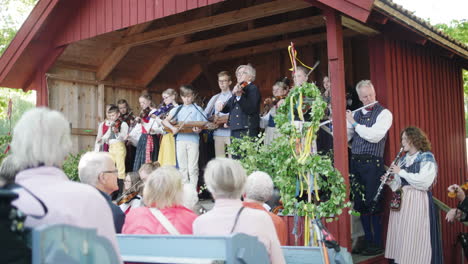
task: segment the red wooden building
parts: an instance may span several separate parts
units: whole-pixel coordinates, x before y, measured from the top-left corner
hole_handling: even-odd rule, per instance
[[[82,150],[94,143],[93,133],[86,130],[95,128],[104,115],[104,105],[125,97],[136,109],[138,95],[145,89],[157,96],[164,89],[192,82],[202,96],[210,96],[217,90],[216,73],[222,70],[234,71],[237,65],[250,62],[257,70],[257,82],[264,96],[270,95],[273,82],[278,78],[289,74],[289,61],[286,51],[287,46],[292,40],[298,48],[300,59],[311,65],[318,59],[322,62],[311,78],[319,83],[323,76],[330,75],[332,92],[335,164],[348,181],[348,164],[345,122],[345,91],[362,79],[372,79],[377,91],[377,99],[394,113],[394,123],[390,131],[386,157],[387,161],[392,160],[399,148],[399,131],[407,125],[417,125],[429,134],[440,170],[438,180],[434,190],[434,196],[453,207],[456,202],[447,198],[446,189],[449,184],[466,181],[467,165],[463,100],[462,68],[468,69],[468,47],[450,38],[389,0],[163,0],[84,0],[80,1],[40,0],[0,60],[0,87],[6,87],[37,90],[37,105],[45,105],[63,112],[69,119],[73,127],[75,150]],[[443,224],[442,229],[445,263],[455,263],[453,247],[457,233],[463,228],[460,224]],[[332,228],[342,245],[350,246],[350,216],[345,212]]]

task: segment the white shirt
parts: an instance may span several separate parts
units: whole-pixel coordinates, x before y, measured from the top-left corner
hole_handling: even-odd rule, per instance
[[[129,128],[126,122],[122,122],[121,124],[119,133],[115,134],[115,138],[114,139],[110,139],[111,136],[113,132],[113,127],[111,127],[107,130],[106,134],[102,136],[102,139],[104,142],[109,141],[109,144],[111,144],[119,142],[124,142],[127,138]]]
[[[348,120],[347,125],[347,133],[348,141],[350,141],[355,133],[356,133],[362,138],[367,141],[371,143],[377,143],[384,138],[392,124],[393,118],[392,113],[388,109],[384,109],[377,117],[376,122],[371,127],[367,127],[364,125],[359,124],[354,127],[352,125]],[[368,111],[362,108],[362,114],[365,115]]]
[[[419,190],[427,191],[431,185],[432,185],[437,174],[437,165],[433,162],[425,161],[427,162],[421,162],[420,169],[418,173],[410,173],[403,169],[396,175],[389,185],[393,192],[397,190],[397,189],[401,187],[401,177],[405,179],[411,186]],[[412,155],[407,154],[404,159],[400,162],[400,166],[409,166],[413,164],[416,158],[421,152],[417,152]]]

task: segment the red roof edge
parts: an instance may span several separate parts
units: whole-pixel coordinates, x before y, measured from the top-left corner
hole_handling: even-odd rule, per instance
[[[13,39],[3,54],[0,58],[0,86],[16,61],[22,53],[31,42],[36,34],[40,29],[46,20],[49,15],[53,10],[56,6],[60,0],[39,0],[39,1],[34,8]]]
[[[371,11],[374,0],[317,0],[317,1],[341,12],[342,13],[347,15],[361,22],[366,23]]]

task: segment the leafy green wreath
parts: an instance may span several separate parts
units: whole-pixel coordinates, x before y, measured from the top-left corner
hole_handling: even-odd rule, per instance
[[[322,98],[320,91],[316,85],[311,83],[304,83],[301,87],[296,87],[290,91],[284,102],[279,108],[274,120],[282,135],[269,145],[263,145],[263,136],[252,138],[234,139],[229,148],[230,153],[239,156],[241,162],[248,173],[258,170],[268,173],[273,179],[280,191],[284,208],[283,215],[292,213],[302,216],[306,216],[310,219],[324,217],[328,223],[337,218],[342,212],[343,208],[352,206],[350,202],[345,202],[347,197],[346,188],[343,177],[333,166],[331,158],[325,155],[320,155],[311,151],[314,140],[326,107],[326,103]],[[298,196],[297,192],[298,188],[300,192]],[[300,121],[291,121],[295,119]]]

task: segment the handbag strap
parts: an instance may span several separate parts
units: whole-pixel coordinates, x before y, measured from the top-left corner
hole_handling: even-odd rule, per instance
[[[169,234],[174,235],[180,235],[179,231],[175,228],[173,224],[169,221],[159,209],[155,208],[150,208],[151,213],[152,213],[155,217],[162,225],[168,232]]]
[[[242,206],[237,213],[235,219],[233,226],[230,232],[232,234],[237,224],[239,217],[241,213],[244,209],[246,207]]]
[[[19,184],[15,183],[11,183],[4,186],[4,188],[12,191],[16,189],[21,189],[25,191],[31,195],[34,199],[36,199],[41,206],[43,210],[43,215],[25,214],[25,215],[39,220],[40,219],[44,218],[47,214],[48,213],[48,209],[44,202],[31,191],[25,187]]]

